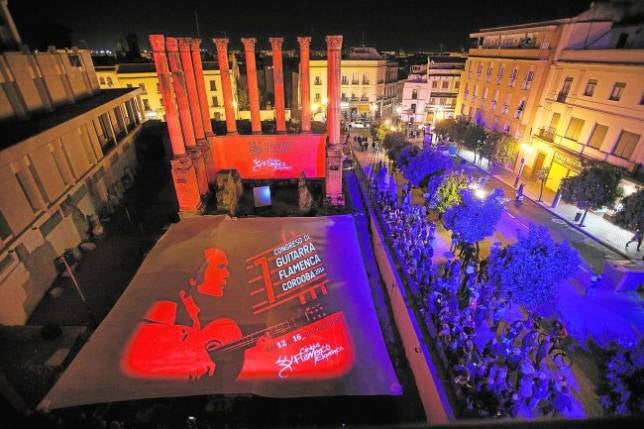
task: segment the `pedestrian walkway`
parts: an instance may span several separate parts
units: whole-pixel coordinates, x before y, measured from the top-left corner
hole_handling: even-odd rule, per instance
[[[581,211],[578,207],[561,201],[555,209],[551,207],[556,193],[544,187],[540,202],[541,189],[540,183],[536,181],[528,182],[523,179],[519,183],[525,183],[524,195],[547,210],[556,215],[573,227],[608,247],[625,258],[636,260],[644,258],[644,248],[638,253],[635,246],[631,245],[627,251],[624,246],[632,238],[633,233],[618,226],[605,219],[600,215],[589,212],[582,227],[574,220],[577,213]],[[513,172],[503,169],[491,171],[486,160],[475,163],[475,165],[509,186],[513,187],[517,176]],[[459,157],[474,164],[474,152],[466,150],[460,150]]]

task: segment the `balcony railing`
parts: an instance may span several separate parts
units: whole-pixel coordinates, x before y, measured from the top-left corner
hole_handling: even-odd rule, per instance
[[[362,97],[361,96],[360,101],[369,101],[368,97]]]
[[[351,84],[354,85],[359,85],[360,81],[359,83],[359,80],[352,80]]]
[[[314,85],[322,85],[322,84],[321,80],[315,80]]]
[[[538,137],[546,141],[550,142],[554,142],[555,132],[556,130],[552,127],[543,127],[538,130]]]
[[[362,85],[369,85],[370,81],[369,83],[369,80],[363,80],[362,83]]]
[[[566,92],[559,92],[557,96],[557,97],[556,101],[559,102],[563,103],[565,102],[568,95],[568,93]]]

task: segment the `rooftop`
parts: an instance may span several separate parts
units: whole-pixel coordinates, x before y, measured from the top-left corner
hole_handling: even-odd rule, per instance
[[[102,90],[93,96],[79,100],[75,103],[65,105],[58,107],[52,112],[41,112],[33,115],[26,120],[20,121],[14,119],[7,121],[0,122],[0,133],[3,137],[0,143],[0,150],[5,149],[63,123],[122,96],[133,91],[139,90],[139,88],[121,88]]]
[[[99,66],[95,67],[96,72],[107,71],[115,71],[118,73],[124,74],[129,73],[129,74],[144,73],[155,73],[155,68],[154,63],[150,62],[145,63],[121,63],[116,65],[110,66]],[[218,65],[217,61],[204,61],[202,64],[203,70],[218,70]]]

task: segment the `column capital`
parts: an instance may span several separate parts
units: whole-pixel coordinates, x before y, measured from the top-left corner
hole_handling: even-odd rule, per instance
[[[179,38],[177,38],[178,42],[178,48],[180,52],[190,52],[191,46],[191,38],[183,37]]]
[[[168,52],[178,52],[178,43],[176,38],[171,37],[167,37],[166,40],[166,48]]]
[[[269,40],[273,49],[281,49],[284,39],[283,37],[270,37]]]
[[[327,48],[331,50],[341,50],[342,47],[343,37],[342,35],[327,35],[326,38]]]
[[[241,38],[241,42],[243,43],[244,47],[245,50],[252,51],[255,49],[256,42],[256,38]]]
[[[227,38],[212,38],[213,42],[218,50],[224,49],[228,49],[227,48],[229,42],[229,39]]]
[[[201,39],[197,38],[191,38],[190,41],[190,45],[191,51],[196,52],[200,52],[200,49]]]
[[[153,34],[149,35],[149,41],[153,51],[156,52],[165,52],[165,37],[161,34]]]
[[[307,36],[301,36],[296,38],[299,44],[301,49],[309,48],[311,40],[311,37]]]

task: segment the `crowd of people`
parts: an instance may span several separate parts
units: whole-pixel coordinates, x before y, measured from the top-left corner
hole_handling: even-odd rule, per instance
[[[416,301],[416,306],[435,342],[437,352],[453,380],[455,393],[464,415],[480,417],[566,415],[573,411],[573,400],[566,365],[557,350],[562,350],[567,339],[567,333],[561,322],[553,321],[547,330],[548,323],[533,313],[510,324],[507,310],[512,306],[511,300],[501,295],[498,289],[492,285],[487,276],[487,259],[481,260],[474,246],[460,241],[454,236],[452,251],[459,254],[440,267],[433,263],[435,243],[435,224],[428,219],[426,206],[411,204],[409,185],[404,186],[400,197],[387,187],[380,185],[387,169],[379,164],[371,185],[372,198],[384,231],[404,279]],[[491,250],[491,257],[502,249],[498,242]]]

